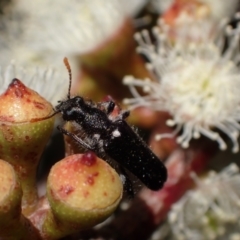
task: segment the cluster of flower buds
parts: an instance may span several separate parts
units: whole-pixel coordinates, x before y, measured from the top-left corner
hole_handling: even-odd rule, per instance
[[[77,154],[69,156],[61,160],[52,167],[47,179],[47,192],[45,196],[39,198],[37,190],[36,175],[37,169],[41,155],[51,135],[54,125],[55,118],[52,105],[37,93],[24,85],[19,79],[15,78],[9,85],[6,91],[0,95],[0,191],[0,239],[59,239],[65,236],[79,231],[85,229],[90,228],[103,221],[113,213],[121,199],[123,187],[119,175],[104,161],[96,157],[94,153]]]

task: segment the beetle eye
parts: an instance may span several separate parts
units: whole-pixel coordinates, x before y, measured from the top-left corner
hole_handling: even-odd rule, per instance
[[[65,115],[65,119],[78,121],[82,121],[83,120],[85,115],[84,114],[81,110],[82,109],[80,109],[76,107],[72,108],[71,108],[65,111],[63,111],[63,115]]]
[[[75,103],[78,105],[80,105],[84,102],[82,98],[78,96],[75,98]]]

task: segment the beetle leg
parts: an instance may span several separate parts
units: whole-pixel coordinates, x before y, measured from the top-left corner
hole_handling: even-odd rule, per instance
[[[72,133],[67,131],[66,129],[62,128],[59,126],[57,126],[57,129],[64,134],[72,138],[81,145],[83,145],[81,146],[89,150],[94,151],[95,149],[95,148],[91,146],[86,143],[80,138],[76,135]]]
[[[111,101],[109,101],[107,107],[107,113],[108,115],[113,112],[115,106],[115,102]]]
[[[122,110],[124,111],[121,111],[117,117],[115,117],[114,122],[121,120],[123,120],[127,118],[130,114],[130,111],[126,110]]]
[[[130,111],[129,110],[125,110],[123,111],[118,115],[120,115],[122,119],[126,119],[130,114]]]
[[[111,99],[110,101],[100,103],[99,105],[101,105],[99,106],[104,108],[102,109],[100,110],[102,110],[108,115],[112,113],[114,109],[115,105],[115,101],[114,103]]]

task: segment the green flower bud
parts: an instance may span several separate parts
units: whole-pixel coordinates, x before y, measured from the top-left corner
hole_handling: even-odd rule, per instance
[[[23,239],[33,239],[37,240],[41,238],[40,237],[38,230],[33,226],[29,220],[22,215],[21,210],[21,204],[22,192],[21,185],[15,171],[11,165],[5,161],[0,159],[0,240]]]
[[[0,97],[0,158],[10,163],[14,168],[20,180],[23,191],[23,207],[25,215],[31,212],[37,204],[36,175],[36,170],[40,157],[53,129],[54,119],[51,115],[53,110],[51,104],[34,91],[28,88],[17,79],[13,79],[7,90]]]
[[[84,154],[78,154],[69,156],[54,165],[52,168],[48,178],[47,190],[47,194],[51,209],[48,214],[43,225],[43,233],[51,239],[56,239],[75,232],[92,227],[101,222],[111,215],[119,204],[122,196],[123,186],[118,174],[104,161],[98,158],[93,153],[89,152]]]

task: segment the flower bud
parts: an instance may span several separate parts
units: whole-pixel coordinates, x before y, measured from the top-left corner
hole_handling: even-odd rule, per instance
[[[68,234],[92,227],[101,222],[111,215],[118,205],[121,199],[123,190],[122,183],[117,172],[104,161],[96,157],[94,153],[90,152],[83,154],[78,154],[69,156],[54,165],[52,168],[48,178],[47,191],[48,199],[52,210],[47,216],[43,228],[45,235],[55,238],[62,237]]]
[[[41,239],[37,229],[30,223],[30,221],[21,214],[21,204],[22,192],[21,185],[15,171],[11,165],[5,161],[0,159],[0,227],[0,239],[37,239],[35,240]]]
[[[7,90],[0,97],[0,158],[10,163],[14,168],[20,180],[23,191],[23,208],[26,214],[31,212],[37,202],[37,193],[35,184],[36,178],[36,170],[40,157],[53,129],[54,119],[52,116],[52,105],[34,91],[28,88],[18,79],[13,79]]]
[[[10,224],[8,223],[14,219],[12,218],[16,218],[16,215],[19,215],[21,211],[21,204],[22,192],[21,185],[13,168],[10,164],[0,159],[0,225],[2,226],[6,224]]]

